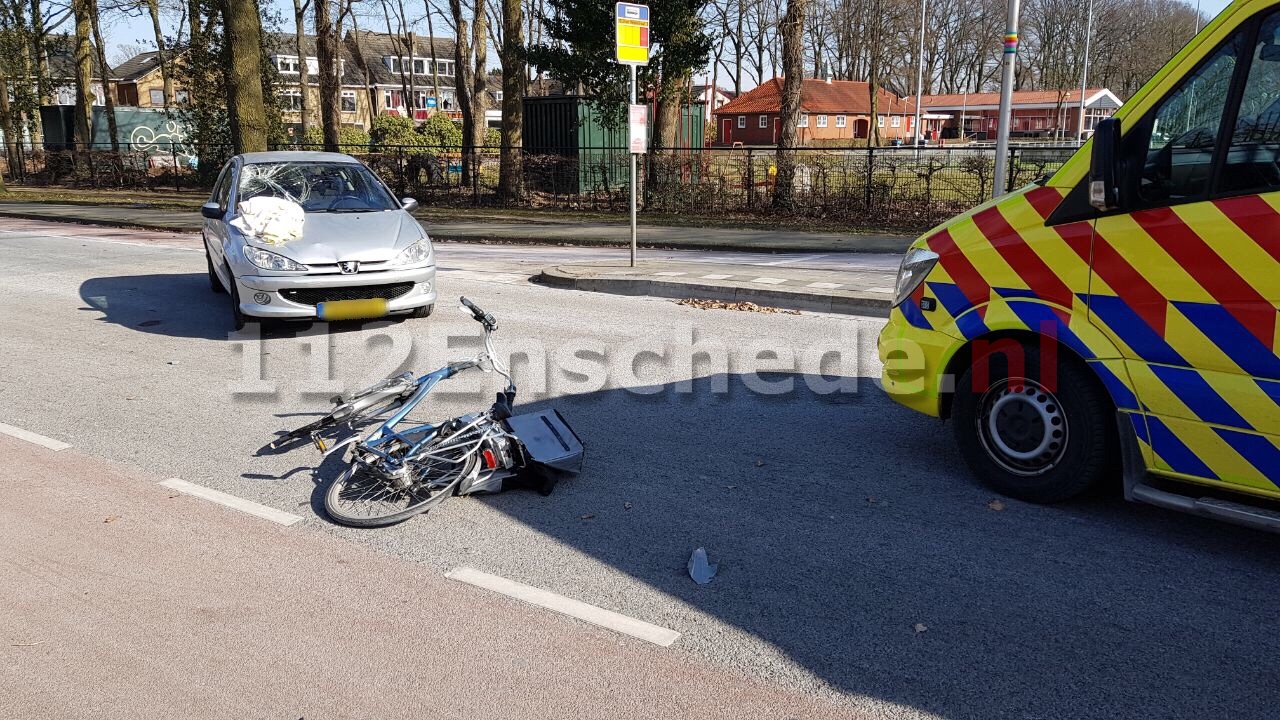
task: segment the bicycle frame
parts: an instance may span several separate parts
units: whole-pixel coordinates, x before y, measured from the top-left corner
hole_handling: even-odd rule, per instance
[[[432,456],[421,454],[424,448],[438,436],[440,425],[427,423],[399,431],[395,429],[439,383],[469,369],[478,367],[486,371],[485,362],[508,381],[507,390],[513,394],[516,390],[513,380],[506,365],[497,359],[492,339],[492,331],[486,328],[484,336],[485,352],[476,359],[451,364],[415,379],[416,390],[391,416],[362,440],[355,438],[334,447],[330,452],[335,452],[348,445],[355,444],[358,449],[374,454],[396,470],[418,458]],[[389,453],[383,452],[378,447],[392,440],[397,440],[411,446],[399,459]],[[491,423],[467,454],[474,451],[499,428]],[[488,411],[481,413],[463,428],[460,433],[478,424],[489,417]],[[416,442],[405,436],[424,433]]]

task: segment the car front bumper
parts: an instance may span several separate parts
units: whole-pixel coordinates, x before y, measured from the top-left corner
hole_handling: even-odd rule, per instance
[[[253,317],[287,319],[313,319],[317,317],[317,306],[311,301],[328,297],[326,290],[333,290],[333,299],[344,299],[351,293],[364,294],[368,297],[381,297],[376,290],[381,286],[413,285],[407,292],[387,299],[388,314],[401,314],[437,302],[436,267],[431,265],[422,268],[350,274],[326,274],[285,276],[248,276],[236,277],[242,313]]]

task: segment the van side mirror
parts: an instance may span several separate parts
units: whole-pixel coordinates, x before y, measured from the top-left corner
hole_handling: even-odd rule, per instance
[[[1109,118],[1099,122],[1094,131],[1089,179],[1089,200],[1091,205],[1100,211],[1115,210],[1120,204],[1119,191],[1122,174],[1120,120]]]
[[[204,218],[211,219],[221,219],[224,214],[219,204],[215,202],[209,202],[202,205],[201,210],[201,214]]]

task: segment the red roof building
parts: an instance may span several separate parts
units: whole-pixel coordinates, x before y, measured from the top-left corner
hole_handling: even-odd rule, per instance
[[[1074,139],[1080,118],[1080,89],[1060,91],[1019,91],[1013,93],[1011,136]],[[962,126],[964,137],[986,140],[995,139],[998,125],[999,93],[970,93],[963,94],[927,95],[922,97],[922,106],[929,116],[941,120],[943,139],[960,138]],[[1123,103],[1115,94],[1104,88],[1093,88],[1085,91],[1084,133],[1086,137],[1091,134],[1098,121],[1112,115]],[[914,108],[915,98],[905,98],[902,102]]]
[[[870,132],[871,117],[869,84],[865,82],[812,79],[804,79],[801,93],[801,113],[797,134],[798,145],[838,145],[866,139]],[[714,145],[729,146],[740,143],[744,145],[776,145],[781,131],[780,111],[783,79],[774,78],[714,110],[715,134]],[[879,89],[877,121],[880,137],[884,139],[905,138],[913,135],[914,107],[889,91]]]

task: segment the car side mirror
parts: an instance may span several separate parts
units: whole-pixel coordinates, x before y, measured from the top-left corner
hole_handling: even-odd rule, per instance
[[[1089,179],[1089,202],[1095,208],[1104,212],[1118,208],[1120,204],[1120,190],[1122,178],[1120,120],[1109,118],[1099,122],[1094,131]]]
[[[221,219],[225,213],[217,202],[210,202],[202,205],[201,210],[201,214],[204,218],[211,219]]]
[[[411,212],[415,210],[419,207],[419,203],[415,198],[405,197],[400,200],[402,207],[405,211]]]

